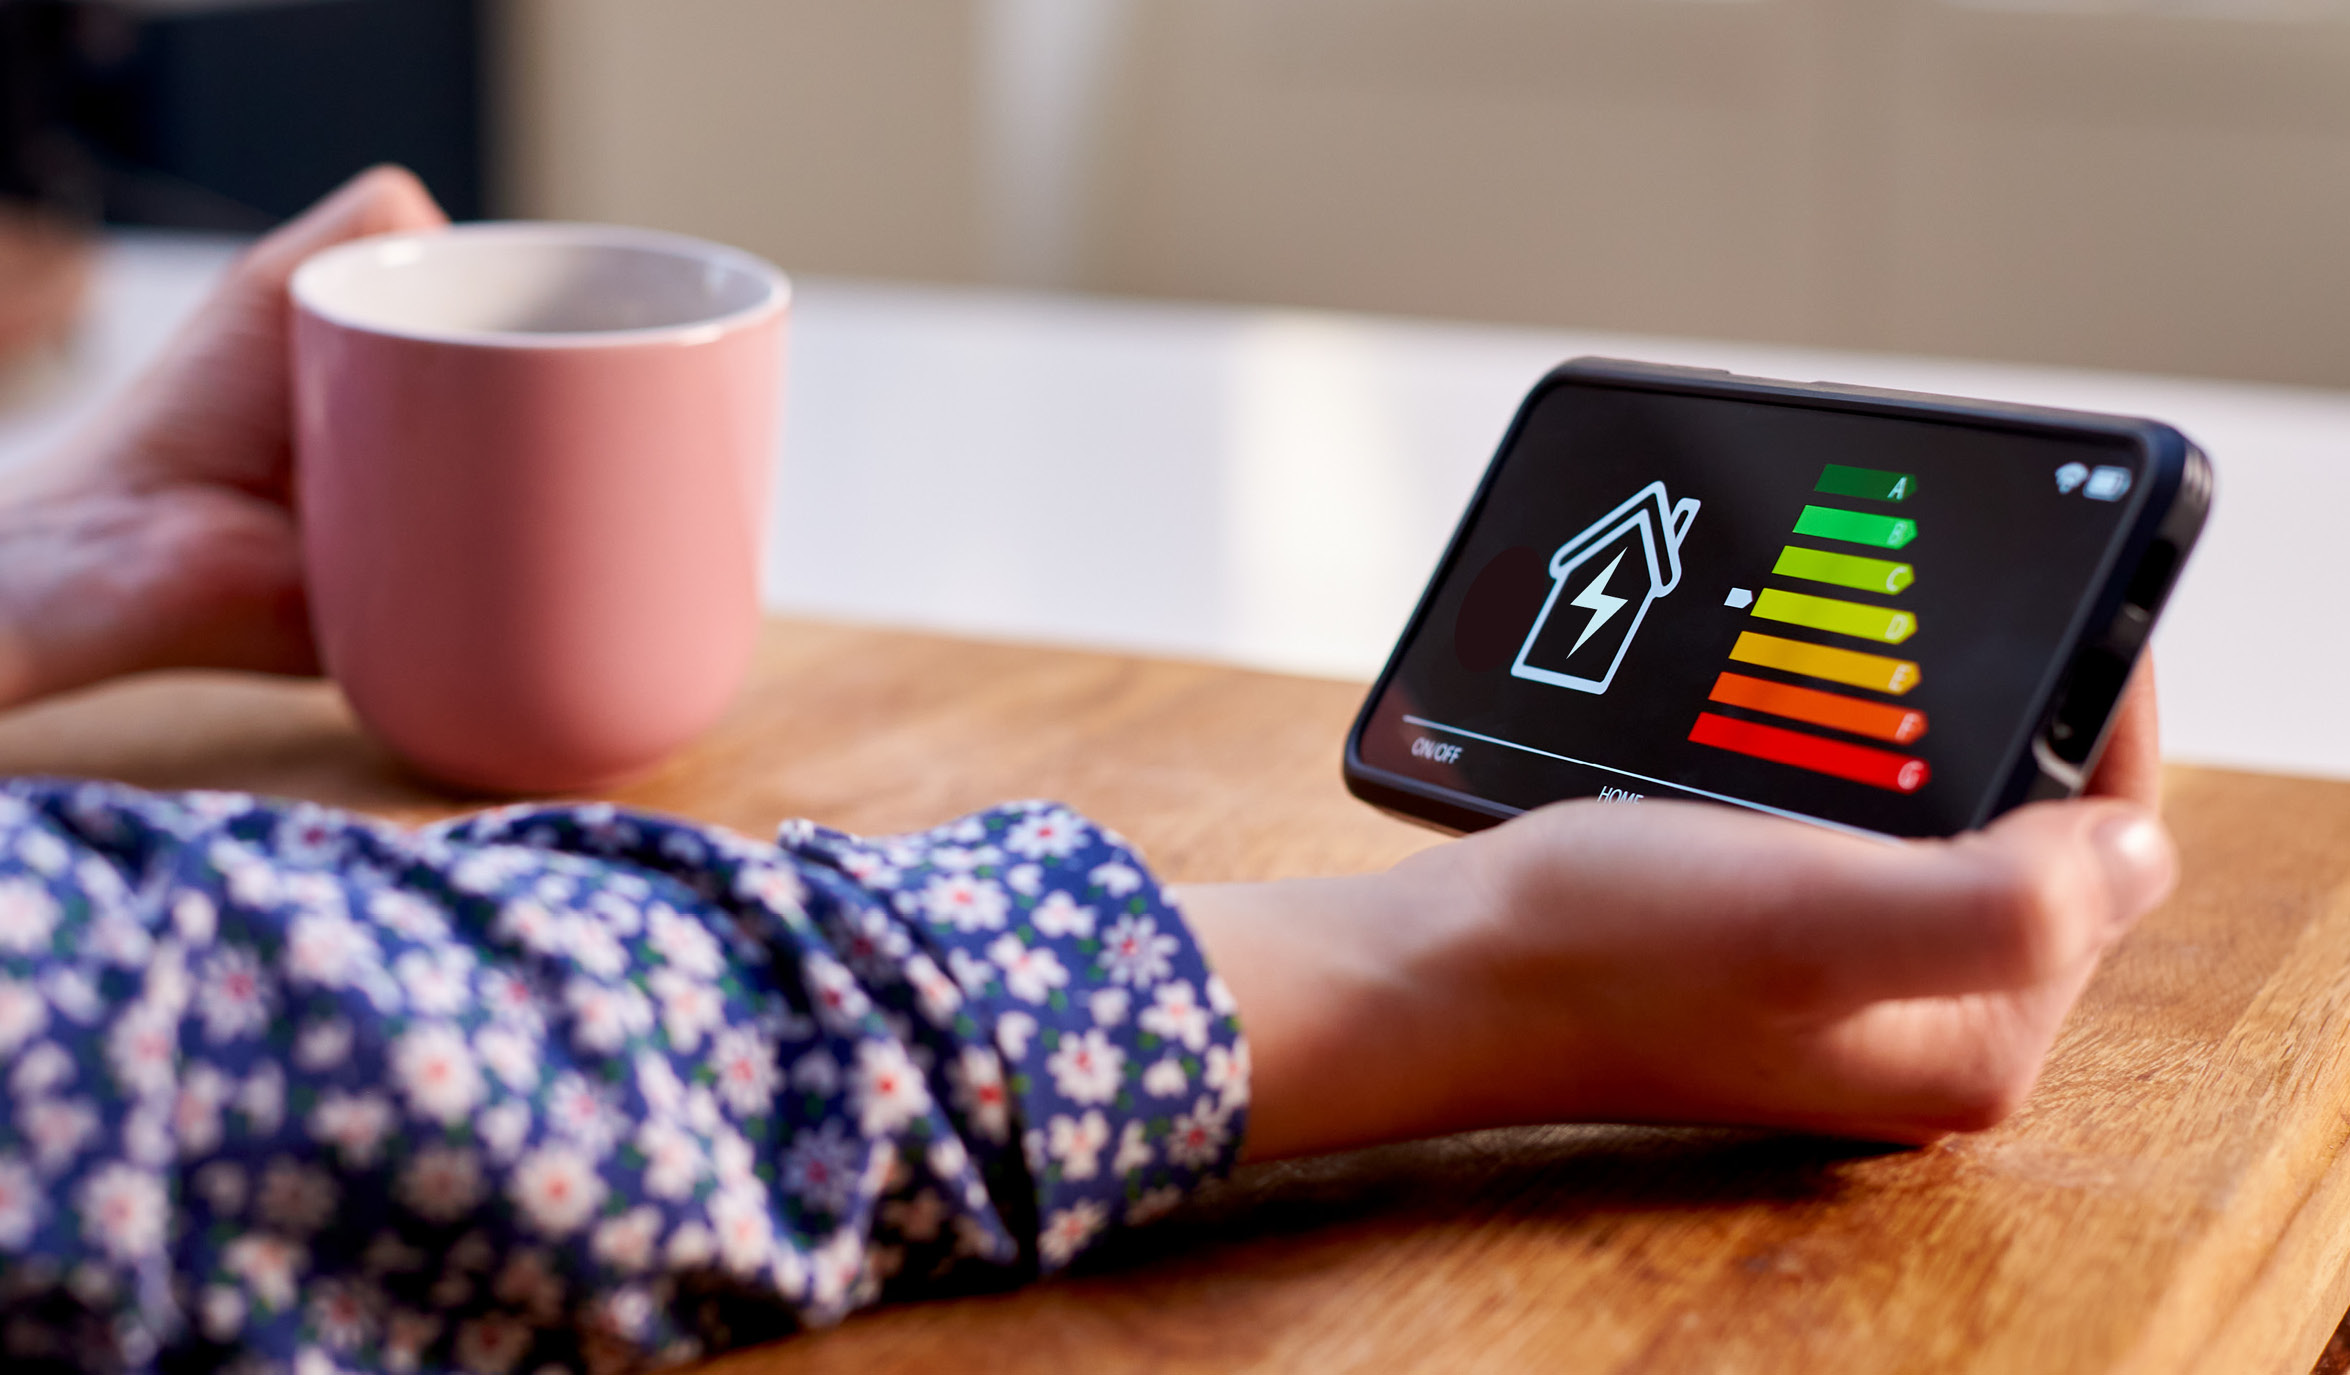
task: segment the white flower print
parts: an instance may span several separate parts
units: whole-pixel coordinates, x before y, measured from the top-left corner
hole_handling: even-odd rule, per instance
[[[343,1162],[356,1169],[371,1169],[380,1155],[382,1144],[396,1122],[393,1104],[382,1094],[371,1092],[352,1093],[330,1088],[322,1094],[307,1120],[312,1137],[335,1147]]]
[[[1030,920],[1040,934],[1053,938],[1089,938],[1094,934],[1096,917],[1093,909],[1079,905],[1065,892],[1056,891],[1039,903],[1030,915]]]
[[[838,1313],[848,1302],[852,1291],[864,1273],[866,1258],[862,1235],[855,1228],[844,1226],[832,1234],[810,1257],[809,1302],[822,1313]]]
[[[44,952],[49,948],[60,912],[58,903],[45,886],[28,876],[0,880],[0,950],[26,955]]]
[[[22,981],[0,978],[0,1058],[13,1056],[23,1044],[47,1028],[49,1017],[49,1003],[35,986]]]
[[[171,900],[170,913],[174,930],[191,946],[204,946],[211,943],[217,931],[217,908],[207,895],[195,891],[182,891]]]
[[[49,831],[40,829],[29,829],[18,838],[16,853],[28,867],[44,875],[55,877],[67,868],[72,857],[68,846]]]
[[[260,910],[272,907],[280,900],[280,887],[276,870],[251,849],[235,842],[221,841],[210,846],[208,857],[215,869],[224,877],[227,894],[234,903],[249,909]]]
[[[326,1346],[341,1351],[353,1350],[372,1336],[382,1297],[365,1286],[345,1281],[326,1281],[314,1286],[307,1309],[311,1327]]]
[[[720,1259],[728,1270],[740,1276],[753,1275],[766,1265],[774,1249],[773,1218],[764,1195],[755,1186],[721,1189],[712,1196],[708,1208],[708,1222],[717,1245]]]
[[[1141,1082],[1145,1092],[1155,1097],[1174,1098],[1183,1096],[1189,1090],[1189,1077],[1181,1063],[1170,1053],[1155,1062],[1145,1070]]]
[[[869,1138],[893,1135],[931,1107],[928,1087],[901,1044],[893,1041],[870,1041],[859,1044],[850,1095],[863,1134]]]
[[[708,1063],[715,1077],[716,1091],[736,1117],[747,1117],[768,1111],[778,1086],[779,1071],[775,1046],[766,1036],[750,1028],[736,1027],[721,1031],[714,1039]]]
[[[1067,985],[1068,972],[1049,948],[1024,946],[1017,937],[1007,934],[997,938],[988,948],[989,958],[1002,969],[1005,986],[1013,995],[1029,1002],[1041,1004],[1050,996],[1052,990]]]
[[[807,1052],[794,1061],[790,1071],[790,1083],[800,1091],[827,1097],[838,1088],[841,1077],[840,1064],[830,1053],[820,1047]]]
[[[312,1072],[322,1072],[340,1066],[348,1057],[354,1040],[354,1030],[348,1021],[340,1017],[329,1017],[305,1025],[295,1038],[293,1054],[297,1067]]]
[[[432,951],[412,950],[399,955],[392,969],[405,991],[411,1008],[419,1014],[438,1017],[457,1016],[469,1006],[474,958],[470,951],[449,945]]]
[[[258,958],[247,948],[231,946],[214,951],[204,962],[200,976],[201,993],[195,1005],[207,1039],[216,1045],[259,1033],[269,1023],[273,1001],[267,973]]]
[[[526,1154],[515,1168],[507,1190],[526,1223],[540,1234],[556,1241],[576,1233],[590,1218],[603,1200],[605,1184],[591,1162],[576,1150],[564,1145],[543,1145]]]
[[[132,1163],[154,1169],[161,1169],[172,1163],[175,1151],[170,1129],[170,1119],[175,1095],[165,1094],[143,1100],[123,1119],[119,1134],[119,1140],[123,1157]]]
[[[1034,897],[1040,891],[1042,883],[1042,868],[1035,863],[1024,863],[1012,867],[1005,876],[1006,887],[1023,896]]]
[[[115,1161],[100,1168],[84,1181],[76,1197],[84,1235],[118,1263],[136,1263],[160,1252],[164,1240],[169,1198],[161,1176],[152,1171]]]
[[[1113,860],[1096,867],[1088,876],[1089,882],[1102,889],[1114,898],[1122,898],[1140,890],[1145,879],[1138,869],[1120,860]]]
[[[951,1024],[954,1014],[963,1005],[963,995],[955,980],[948,975],[926,954],[916,952],[905,958],[902,967],[903,975],[916,992],[917,1005],[924,1018],[934,1025],[943,1027]]]
[[[283,1070],[278,1065],[265,1063],[254,1070],[239,1089],[236,1100],[237,1110],[244,1116],[251,1131],[264,1136],[275,1133],[283,1121],[285,1084]]]
[[[1004,840],[1005,848],[1025,858],[1034,860],[1066,858],[1082,847],[1088,839],[1089,829],[1080,819],[1065,809],[1054,808],[1028,817],[1014,826]]]
[[[1055,1269],[1065,1266],[1101,1231],[1107,1220],[1106,1210],[1101,1202],[1091,1199],[1079,1199],[1068,1208],[1056,1211],[1047,1221],[1038,1240],[1039,1255],[1046,1267]]]
[[[1167,977],[1172,969],[1172,960],[1179,943],[1173,935],[1162,933],[1153,917],[1128,915],[1120,918],[1105,935],[1098,960],[1109,980],[1141,989]]]
[[[1121,1084],[1126,1056],[1123,1050],[1109,1040],[1100,1029],[1092,1029],[1080,1034],[1065,1034],[1045,1065],[1061,1095],[1076,1104],[1107,1104],[1114,1099]]]
[[[998,883],[966,874],[942,874],[933,877],[918,898],[921,907],[932,920],[962,932],[998,929],[1003,926],[1010,898]]]
[[[242,1294],[231,1286],[216,1284],[205,1289],[198,1303],[198,1325],[207,1337],[215,1342],[225,1344],[231,1342],[242,1333],[247,1314],[247,1306]]]
[[[887,889],[896,887],[902,875],[880,855],[870,850],[854,849],[842,854],[838,861],[841,871],[864,886],[875,889]]]
[[[557,1078],[548,1093],[545,1111],[551,1130],[573,1143],[592,1160],[599,1160],[609,1153],[625,1125],[621,1112],[605,1093],[578,1072],[567,1072]]]
[[[522,974],[492,966],[485,966],[479,980],[480,1003],[495,1021],[536,1036],[544,1026],[537,990],[530,980]]]
[[[678,1226],[672,1233],[667,1247],[666,1264],[674,1270],[685,1271],[700,1269],[708,1265],[715,1255],[715,1242],[708,1229],[699,1222],[689,1221]]]
[[[1141,1121],[1130,1119],[1125,1123],[1111,1168],[1114,1175],[1122,1179],[1129,1178],[1150,1165],[1155,1158],[1155,1150],[1148,1142],[1144,1125]]]
[[[106,1010],[106,1004],[100,999],[96,985],[87,974],[76,968],[59,968],[46,973],[41,980],[42,992],[53,1011],[72,1021],[85,1025],[93,1024]]]
[[[1063,1178],[1082,1181],[1094,1178],[1099,1172],[1099,1155],[1109,1142],[1109,1131],[1106,1120],[1097,1109],[1075,1119],[1065,1115],[1054,1116],[1048,1125],[1048,1151],[1052,1158],[1060,1163]]]
[[[686,1090],[666,1056],[654,1051],[639,1052],[634,1063],[637,1088],[648,1108],[656,1115],[668,1116],[676,1114],[682,1104]]]
[[[243,1212],[248,1190],[247,1177],[243,1167],[231,1161],[222,1160],[208,1163],[197,1171],[193,1180],[194,1194],[206,1202],[214,1212],[222,1217],[233,1217]]]
[[[493,1314],[464,1322],[457,1330],[454,1352],[459,1365],[470,1375],[510,1375],[534,1341],[534,1332],[531,1326],[517,1318],[501,1314]]]
[[[628,953],[617,936],[602,923],[591,918],[574,916],[565,920],[561,927],[564,949],[577,967],[600,979],[609,980],[619,977],[628,967]]]
[[[64,1086],[74,1078],[77,1071],[73,1057],[55,1042],[41,1041],[22,1053],[10,1078],[10,1093],[19,1098],[37,1098]]]
[[[456,863],[450,878],[455,886],[465,891],[485,896],[493,895],[510,881],[535,867],[537,860],[529,851],[508,846],[491,846],[472,850]]]
[[[297,805],[287,810],[277,827],[273,849],[283,859],[293,864],[322,868],[332,865],[342,854],[344,837],[333,813],[312,805]]]
[[[647,982],[660,1009],[662,1027],[672,1047],[682,1053],[692,1054],[699,1046],[704,1034],[717,1028],[724,1019],[724,998],[716,985],[701,980],[677,968],[665,967],[653,971]]]
[[[1212,1011],[1221,1016],[1231,1016],[1237,1012],[1237,1003],[1224,980],[1218,975],[1210,974],[1205,983],[1207,1002]]]
[[[512,942],[533,953],[545,955],[559,954],[562,950],[564,922],[554,911],[533,898],[517,898],[504,903],[491,928],[492,935],[504,941]]]
[[[630,984],[606,985],[584,978],[574,978],[566,985],[564,1000],[572,1015],[572,1039],[577,1046],[594,1053],[610,1054],[621,1049],[631,1037],[649,1032],[655,1019],[652,1004],[643,992]]]
[[[508,1027],[493,1025],[476,1032],[473,1045],[481,1064],[514,1093],[528,1095],[537,1088],[540,1076],[539,1046],[534,1039]]]
[[[11,1155],[0,1156],[0,1250],[23,1252],[46,1213],[46,1197],[34,1175],[21,1158]]]
[[[999,1142],[1007,1140],[1010,1129],[1010,1102],[1000,1060],[995,1052],[983,1046],[964,1046],[948,1070],[954,1101],[974,1131],[986,1139]]]
[[[995,1038],[998,1047],[1006,1058],[1015,1063],[1024,1062],[1031,1040],[1037,1032],[1038,1026],[1035,1017],[1023,1012],[1013,1011],[1006,1013],[998,1019],[995,1030]]]
[[[642,907],[622,894],[606,889],[595,893],[588,901],[587,908],[612,934],[622,937],[633,937],[641,933],[644,927],[644,913]]]
[[[533,1120],[529,1103],[515,1098],[483,1110],[475,1119],[476,1134],[495,1161],[504,1162],[512,1160],[520,1151],[529,1134]]]
[[[1205,1048],[1208,1039],[1210,1022],[1207,1010],[1199,1004],[1191,984],[1184,981],[1173,981],[1159,986],[1154,993],[1154,1004],[1138,1013],[1137,1024],[1144,1030],[1197,1052]]]
[[[997,978],[996,969],[988,962],[958,947],[948,951],[948,967],[959,986],[969,995],[978,996]]]
[[[176,1020],[166,1015],[152,1003],[137,1003],[114,1024],[107,1041],[108,1059],[115,1078],[131,1095],[162,1093],[172,1086],[178,1049]]]
[[[1089,1010],[1097,1026],[1109,1027],[1121,1024],[1127,1015],[1130,1005],[1129,993],[1121,988],[1106,988],[1095,991],[1088,999]]]
[[[596,1226],[591,1243],[591,1253],[597,1261],[621,1273],[639,1273],[649,1268],[657,1252],[663,1220],[660,1210],[651,1206],[640,1206],[622,1214],[608,1218]]]
[[[96,919],[92,924],[87,938],[89,950],[107,963],[124,968],[138,968],[145,963],[153,949],[153,938],[138,920],[124,913],[110,912]]]
[[[1215,1163],[1229,1137],[1227,1117],[1209,1098],[1198,1098],[1192,1111],[1176,1116],[1166,1146],[1167,1155],[1174,1164],[1192,1169],[1204,1169]]]
[[[1207,1053],[1203,1077],[1205,1086],[1218,1091],[1220,1107],[1228,1113],[1249,1103],[1252,1068],[1249,1048],[1246,1040],[1238,1040],[1229,1051],[1222,1045],[1210,1047]]]
[[[262,1220],[275,1226],[281,1232],[303,1238],[316,1232],[332,1217],[340,1191],[331,1175],[326,1170],[280,1155],[264,1170],[256,1197],[256,1208]]]
[[[222,1106],[234,1095],[234,1082],[214,1065],[199,1062],[190,1066],[181,1078],[172,1113],[172,1133],[176,1137],[179,1153],[191,1157],[208,1154],[218,1146],[222,1137]]]
[[[796,872],[786,867],[768,863],[752,863],[744,866],[735,879],[735,890],[740,896],[775,910],[796,913],[805,907],[806,889]]]
[[[656,1198],[676,1201],[690,1196],[700,1179],[704,1164],[703,1149],[692,1135],[670,1122],[653,1120],[638,1127],[634,1140],[636,1147],[645,1158],[642,1179],[647,1193]]]
[[[381,953],[372,935],[343,912],[306,911],[295,918],[290,928],[283,960],[287,975],[292,981],[330,988],[348,987],[366,971],[381,965]]]
[[[225,1270],[243,1280],[250,1293],[266,1308],[282,1311],[294,1306],[298,1277],[307,1264],[307,1249],[281,1236],[260,1232],[249,1232],[232,1241],[223,1251],[222,1263]]]
[[[647,944],[670,964],[688,974],[704,979],[716,979],[725,971],[724,950],[704,923],[695,917],[680,913],[665,904],[655,903],[647,909]]]
[[[395,1079],[415,1112],[450,1126],[467,1116],[483,1097],[485,1086],[479,1066],[461,1031],[451,1023],[421,1023],[400,1036],[393,1048],[391,1059]]]
[[[447,920],[435,905],[419,895],[402,889],[386,888],[369,893],[366,904],[366,911],[378,925],[412,942],[426,945],[437,944],[449,936]]]

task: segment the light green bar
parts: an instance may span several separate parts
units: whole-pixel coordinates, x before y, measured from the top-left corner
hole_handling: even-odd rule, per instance
[[[1812,505],[1806,505],[1793,529],[1796,534],[1851,542],[1888,549],[1901,549],[1917,536],[1917,522],[1907,518]]]
[[[1831,584],[1866,591],[1892,594],[1900,592],[1914,582],[1914,570],[1909,564],[1792,546],[1784,546],[1773,571],[1774,575]]]
[[[1898,644],[1909,638],[1917,628],[1915,616],[1905,611],[1767,588],[1761,592],[1750,614],[1762,618],[1889,644]]]

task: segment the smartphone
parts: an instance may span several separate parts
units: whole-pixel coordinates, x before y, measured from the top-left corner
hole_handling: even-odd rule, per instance
[[[2078,794],[2096,764],[2118,699],[2207,516],[2213,488],[2208,459],[2175,429],[2157,421],[1585,358],[1553,370],[1524,401],[1346,743],[1345,780],[1358,798],[1448,831],[1476,830],[1561,798],[1704,800],[1885,837],[1943,836],[1979,827],[2025,802]]]

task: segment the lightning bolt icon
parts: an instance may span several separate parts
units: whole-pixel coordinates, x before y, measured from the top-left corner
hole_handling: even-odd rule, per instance
[[[1572,606],[1589,610],[1593,613],[1569,652],[1577,651],[1587,641],[1626,604],[1626,598],[1609,595],[1605,591],[1626,552],[1620,549],[1614,560],[1573,599]]]

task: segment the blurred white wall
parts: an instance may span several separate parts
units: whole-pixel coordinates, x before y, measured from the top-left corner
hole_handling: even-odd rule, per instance
[[[509,0],[506,179],[515,211],[656,223],[742,242],[801,270],[1327,306],[2350,385],[2350,0],[887,0]]]

